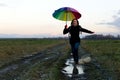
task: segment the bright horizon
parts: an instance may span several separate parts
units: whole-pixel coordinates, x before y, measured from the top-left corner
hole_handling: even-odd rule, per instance
[[[79,20],[79,22],[82,27],[95,32],[95,34],[111,34],[116,35],[120,33],[120,4],[119,6],[120,0],[99,0],[101,1],[95,0],[89,0],[91,1],[85,0],[74,0],[76,1],[70,0],[62,0],[58,1],[54,0],[15,0],[0,0],[0,34],[8,34],[6,35],[13,34],[25,35],[29,35],[42,36],[63,36],[63,34],[62,34],[65,23],[66,22],[62,21],[56,19],[52,17],[53,12],[59,8],[64,7],[70,7],[74,8],[79,11],[82,15],[82,16]],[[70,22],[68,22],[68,27],[70,24]],[[83,35],[85,35],[84,33]],[[89,35],[88,33],[87,35]]]

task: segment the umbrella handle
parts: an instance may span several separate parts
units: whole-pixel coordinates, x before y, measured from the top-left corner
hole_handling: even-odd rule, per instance
[[[67,24],[67,19],[68,15],[66,11],[66,26]]]
[[[67,26],[67,19],[65,23]]]

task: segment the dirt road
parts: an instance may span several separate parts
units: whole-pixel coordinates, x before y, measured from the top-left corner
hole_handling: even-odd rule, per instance
[[[63,80],[63,78],[67,80],[113,80],[112,77],[111,78],[109,74],[107,74],[106,70],[102,69],[100,65],[97,62],[97,61],[92,58],[92,61],[89,63],[81,65],[84,67],[84,76],[83,74],[76,77],[65,77],[67,76],[62,74],[64,73],[60,73],[62,70],[65,65],[60,65],[66,62],[65,61],[65,60],[70,57],[66,57],[66,56],[69,52],[70,54],[69,49],[66,49],[66,44],[61,44],[50,48],[49,48],[34,55],[30,55],[26,57],[24,57],[8,64],[0,68],[0,80],[54,80]],[[81,48],[80,47],[79,54],[80,52],[80,56],[89,55],[91,58],[90,54],[89,54]],[[54,78],[54,77],[58,77],[59,79]],[[59,73],[61,74],[59,76],[58,73]],[[57,68],[59,70],[56,70]],[[54,69],[55,67],[56,69]]]
[[[70,56],[67,61],[68,61],[67,65],[66,66],[71,68],[67,68],[70,69],[73,69],[71,71],[72,73],[70,77],[70,70],[68,70],[68,72],[68,74],[64,73],[66,74],[66,80],[118,80],[114,78],[113,79],[113,75],[111,75],[107,72],[108,71],[104,69],[97,61],[98,60],[95,60],[93,56],[89,55],[91,54],[89,53],[82,48],[80,46],[79,51],[79,57],[83,59],[89,60],[89,56],[91,58],[90,62],[85,62],[87,63],[84,62],[78,65],[76,65],[72,64],[72,67],[71,65],[72,61]],[[62,73],[66,72],[67,72],[67,71],[65,71]]]

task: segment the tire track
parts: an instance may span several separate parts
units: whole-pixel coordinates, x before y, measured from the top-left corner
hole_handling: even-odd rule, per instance
[[[82,62],[82,63],[78,65],[74,65],[74,62],[73,64],[69,63],[73,66],[70,67],[73,67],[69,69],[73,69],[72,70],[71,76],[72,75],[71,77],[67,75],[66,76],[66,80],[114,80],[112,76],[107,72],[108,71],[101,67],[101,65],[96,61],[98,60],[95,60],[93,56],[89,55],[91,54],[89,53],[82,48],[80,46],[79,51],[79,58],[80,56],[79,62],[81,58],[82,59],[86,59],[84,58],[89,57],[91,58],[91,61],[89,62]],[[84,74],[79,74],[79,70],[80,68],[76,66],[82,66],[83,68]],[[70,61],[71,59],[72,58],[67,59]],[[67,64],[66,66],[68,66]],[[69,70],[68,72],[70,72]]]
[[[50,61],[52,59],[57,59],[61,54],[60,55],[61,51],[60,50],[65,47],[65,44],[62,44],[49,48],[44,51],[40,52],[36,54],[25,57],[23,57],[20,59],[10,63],[10,64],[0,69],[0,80],[20,80],[21,75],[25,75],[23,74],[29,70],[31,66],[33,66],[38,63],[41,63],[46,61]]]

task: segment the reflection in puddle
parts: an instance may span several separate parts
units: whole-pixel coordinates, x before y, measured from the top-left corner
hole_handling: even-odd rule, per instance
[[[66,67],[63,68],[62,72],[66,75],[70,77],[74,76],[72,75],[77,75],[84,74],[83,67],[82,65],[75,65],[74,62],[73,58],[69,59],[68,59],[65,64],[66,64]]]

